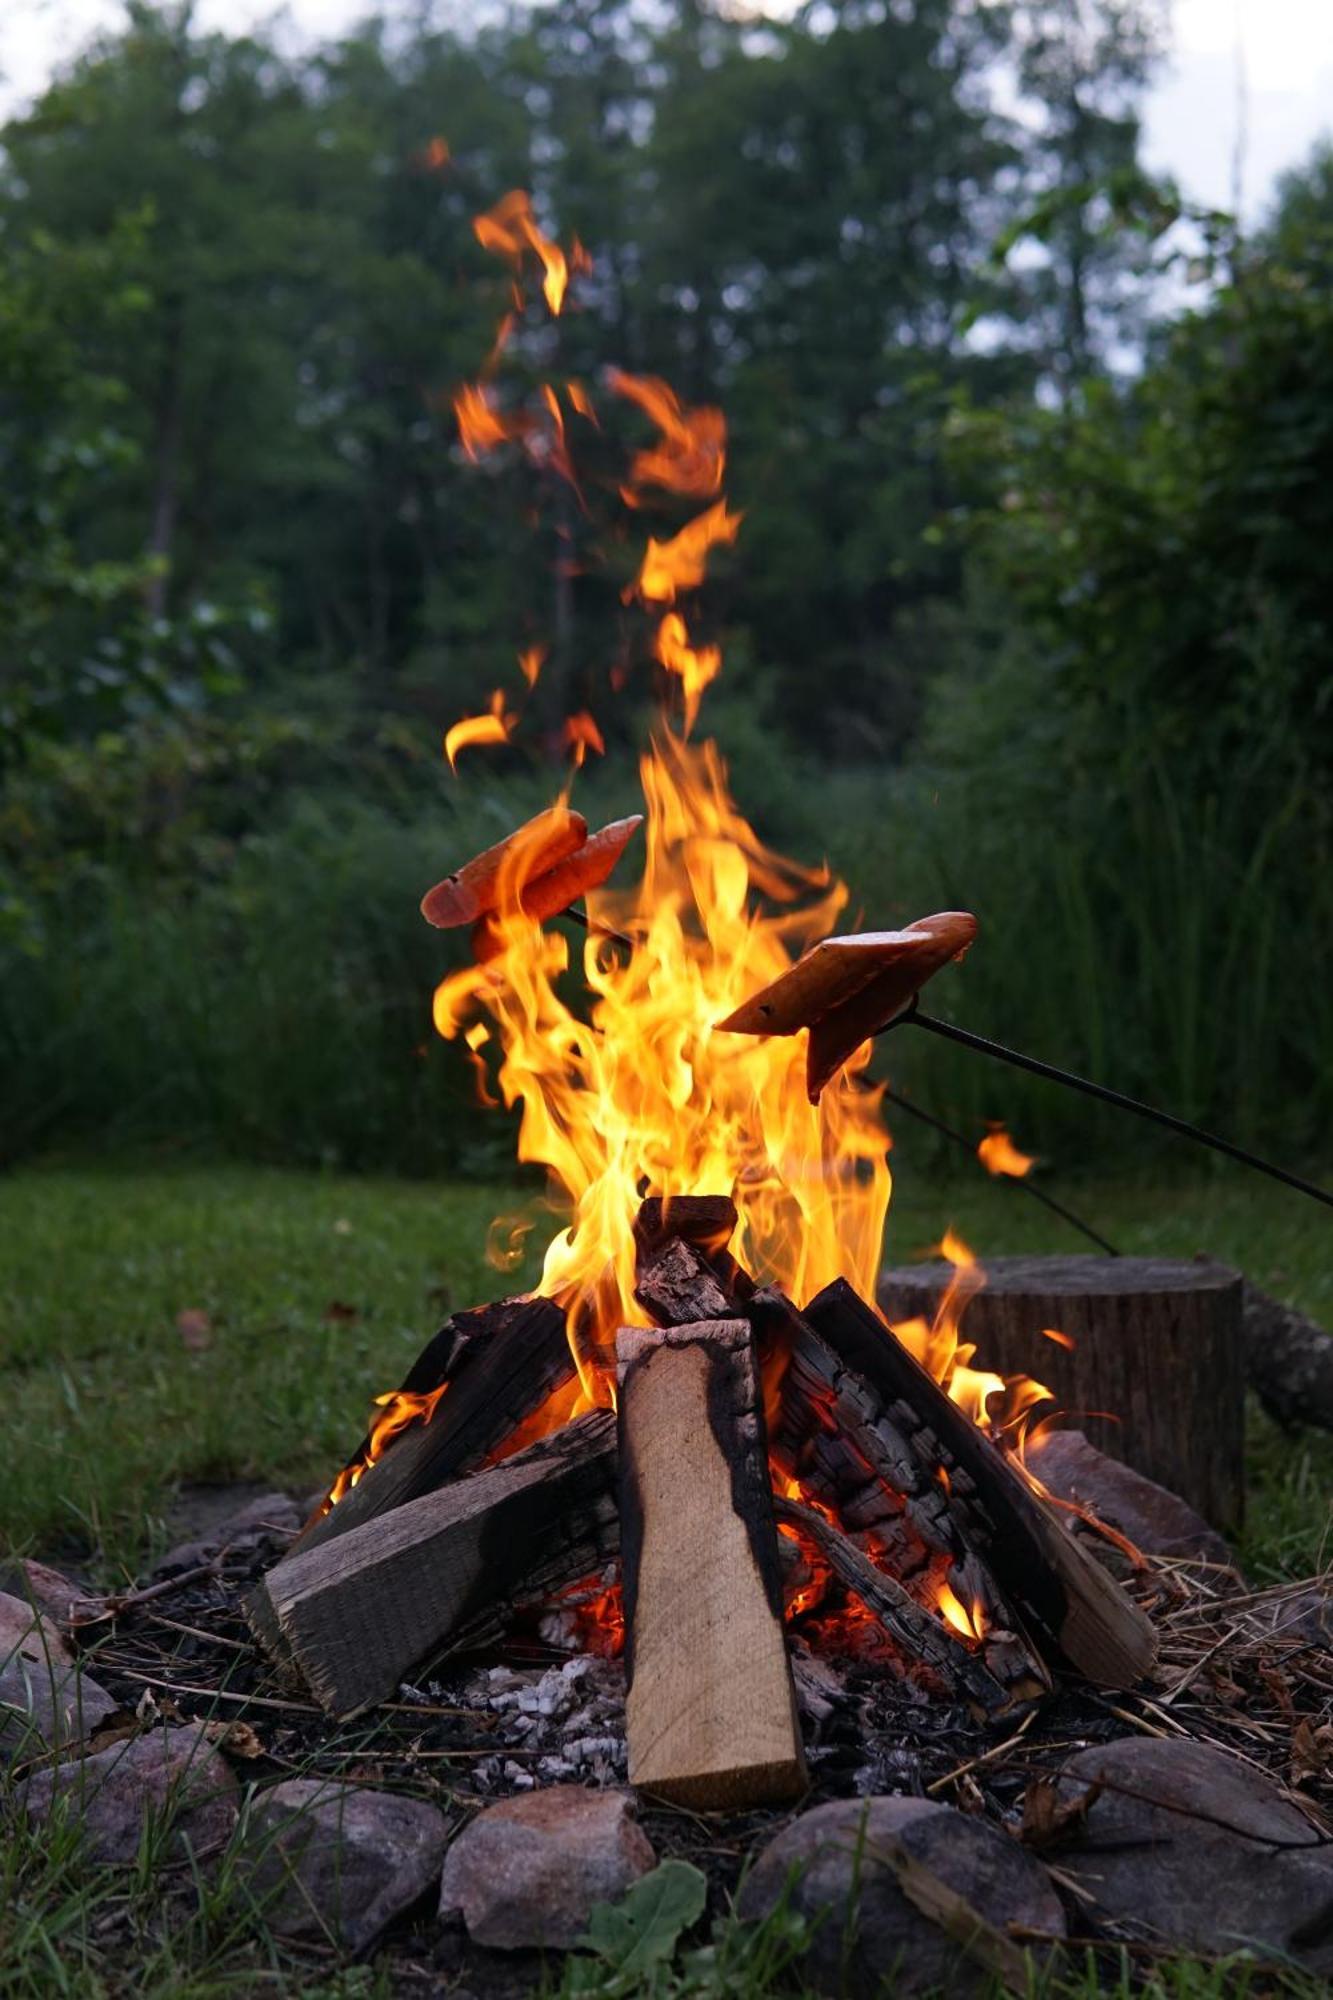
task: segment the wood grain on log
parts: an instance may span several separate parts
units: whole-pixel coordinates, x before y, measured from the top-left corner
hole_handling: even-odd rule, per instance
[[[923,1464],[942,1465],[948,1475],[950,1503],[966,1525],[968,1542],[986,1564],[1003,1594],[1051,1665],[1067,1665],[1096,1685],[1129,1686],[1141,1680],[1155,1664],[1156,1642],[1152,1626],[1112,1577],[1074,1540],[1006,1456],[933,1379],[844,1280],[836,1280],[805,1308],[805,1316],[841,1359],[878,1389],[896,1426],[908,1435]]]
[[[549,1397],[574,1383],[575,1373],[562,1310],[549,1299],[519,1298],[455,1317],[451,1324],[469,1335],[455,1358],[450,1382],[431,1419],[403,1430],[329,1513],[309,1524],[295,1547],[316,1548],[476,1467]]]
[[[390,1697],[408,1672],[463,1631],[475,1630],[479,1614],[516,1598],[555,1592],[587,1574],[618,1548],[615,1418],[609,1411],[594,1411],[505,1462],[431,1491],[318,1547],[289,1554],[268,1573],[246,1609],[257,1638],[284,1664],[296,1669],[321,1705],[340,1719]]]
[[[1241,1325],[1241,1284],[1237,1274],[1214,1262],[1088,1256],[1002,1257],[985,1262],[986,1285],[968,1302],[964,1331],[978,1349],[978,1365],[1004,1374],[1025,1373],[1051,1388],[1056,1407],[1069,1413],[1093,1444],[1183,1497],[1217,1527],[1236,1528],[1244,1515],[1243,1416],[1245,1367]],[[886,1270],[879,1285],[879,1304],[890,1322],[932,1316],[953,1271],[948,1264]],[[1069,1349],[1046,1336],[1053,1328],[1074,1343]]]
[[[749,1325],[733,1318],[656,1330],[627,1328],[618,1337],[622,1556],[626,1630],[627,1724],[630,1781],[648,1792],[697,1809],[736,1808],[793,1799],[805,1788],[805,1771],[781,1616],[782,1592],[767,1461]]]

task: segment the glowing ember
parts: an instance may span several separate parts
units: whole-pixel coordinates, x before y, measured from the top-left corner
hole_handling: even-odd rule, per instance
[[[989,1173],[1017,1178],[1026,1177],[1036,1163],[1035,1157],[1023,1154],[1014,1144],[1003,1124],[993,1123],[978,1145],[977,1155]]]

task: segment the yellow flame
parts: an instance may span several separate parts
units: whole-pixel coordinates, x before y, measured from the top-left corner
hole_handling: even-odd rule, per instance
[[[492,694],[488,711],[482,715],[466,717],[450,726],[444,737],[444,753],[452,771],[456,771],[458,753],[466,747],[507,742],[517,726],[519,717],[506,709],[503,690],[496,689]]]

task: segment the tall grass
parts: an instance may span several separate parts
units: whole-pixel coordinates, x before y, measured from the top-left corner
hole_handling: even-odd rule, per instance
[[[242,844],[227,873],[187,892],[105,869],[93,881],[42,902],[43,954],[0,957],[0,1159],[59,1144],[188,1144],[257,1159],[356,1166],[503,1168],[512,1145],[503,1117],[477,1111],[465,1061],[432,1032],[430,993],[466,943],[428,930],[416,914],[420,893],[454,858],[494,839],[540,801],[532,785],[485,790],[449,813],[301,799],[283,824]],[[932,1009],[1250,1142],[1315,1157],[1333,1113],[1333,877],[1300,815],[1285,804],[1258,818],[1246,797],[1190,800],[1149,764],[1098,793],[1029,789],[979,770],[813,772],[769,741],[741,742],[735,790],[765,836],[812,860],[824,851],[854,891],[848,919],[882,927],[945,905],[975,909],[982,931],[964,967],[945,972],[929,994]],[[877,1069],[928,1107],[978,1133],[987,1118],[1003,1117],[1038,1151],[1136,1161],[1164,1143],[1147,1126],[905,1028],[879,1045]],[[628,765],[603,777],[598,805],[621,808],[635,781]]]

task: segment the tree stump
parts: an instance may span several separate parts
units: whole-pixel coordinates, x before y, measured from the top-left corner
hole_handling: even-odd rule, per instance
[[[1022,1256],[985,1260],[986,1287],[967,1304],[961,1335],[977,1347],[976,1365],[1004,1374],[1027,1373],[1051,1389],[1055,1407],[1069,1414],[1099,1449],[1120,1459],[1187,1500],[1215,1526],[1235,1530],[1242,1522],[1244,1497],[1243,1435],[1245,1374],[1240,1277],[1221,1264],[1139,1258]],[[886,1270],[880,1279],[879,1304],[890,1322],[933,1316],[953,1267],[936,1263]],[[1045,1336],[1053,1328],[1073,1343],[1069,1348]]]

